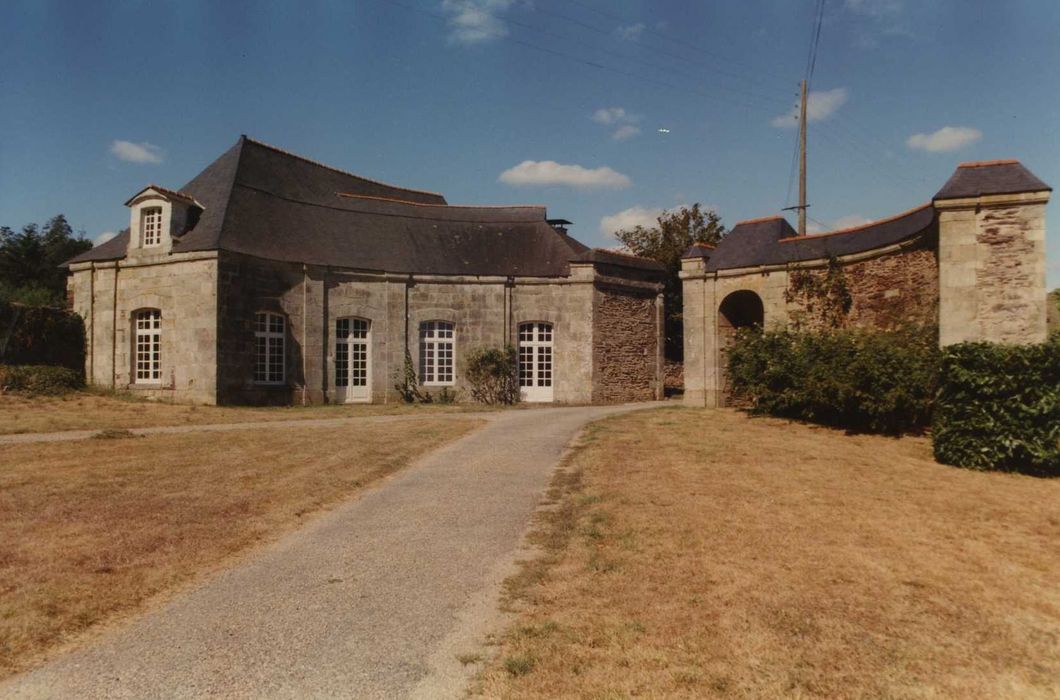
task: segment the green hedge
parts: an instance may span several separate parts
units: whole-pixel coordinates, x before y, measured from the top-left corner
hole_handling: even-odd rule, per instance
[[[909,328],[896,331],[874,332],[855,330],[835,330],[815,332],[740,330],[735,343],[728,349],[728,375],[735,398],[754,412],[814,422],[855,431],[894,434],[919,431],[929,424],[936,386],[939,355],[936,331],[930,328]]]
[[[15,365],[53,365],[65,367],[80,373],[84,372],[85,356],[85,329],[81,317],[73,312],[58,308],[27,306],[0,301],[0,364]]]
[[[963,343],[946,348],[942,356],[941,385],[932,426],[935,456],[939,462],[976,469],[990,469],[1019,472],[1042,476],[1060,476],[1060,336],[1054,335],[1048,342],[1036,345],[1014,346],[983,343]]]
[[[30,394],[56,395],[81,388],[84,384],[82,373],[65,367],[42,365],[24,365],[20,366],[0,365],[0,393],[10,392]]]

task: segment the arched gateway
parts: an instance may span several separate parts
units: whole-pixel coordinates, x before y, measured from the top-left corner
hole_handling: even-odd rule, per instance
[[[840,265],[851,302],[842,319],[843,326],[869,329],[893,327],[895,321],[938,327],[940,345],[972,341],[1031,343],[1045,340],[1045,208],[1052,189],[1015,160],[963,163],[928,203],[889,218],[820,235],[799,236],[783,217],[775,216],[738,222],[716,247],[693,245],[682,258],[685,403],[701,406],[724,406],[726,393],[725,350],[739,327],[761,323],[768,329],[783,327],[793,318],[811,328],[824,324],[819,304],[811,297],[790,292],[826,275],[834,262]]]

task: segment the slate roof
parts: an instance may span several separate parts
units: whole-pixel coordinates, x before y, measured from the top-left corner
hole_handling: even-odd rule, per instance
[[[666,266],[657,261],[621,252],[598,248],[588,249],[571,260],[575,262],[598,263],[650,271],[665,272]]]
[[[841,256],[864,252],[898,243],[932,230],[935,225],[935,212],[933,206],[929,203],[893,217],[863,226],[835,231],[825,234],[799,237],[796,232],[784,218],[779,216],[740,222],[724,237],[713,252],[691,253],[685,257],[707,257],[706,271],[710,271],[781,264],[826,258],[830,255]]]
[[[346,173],[244,137],[179,191],[205,207],[194,228],[174,242],[174,253],[221,249],[269,259],[400,273],[560,277],[569,275],[569,261],[590,249],[548,225],[544,206],[481,207],[448,205],[443,195],[387,185]],[[112,260],[124,257],[129,236],[127,232],[69,261]]]
[[[1015,160],[997,160],[961,164],[931,202],[889,218],[862,226],[835,231],[824,234],[799,237],[787,221],[779,216],[740,222],[722,240],[714,251],[694,246],[685,253],[684,258],[707,258],[705,269],[711,271],[782,264],[854,254],[885,247],[922,235],[935,235],[938,231],[933,201],[984,195],[1045,191],[1052,189]]]
[[[988,161],[962,163],[935,196],[934,200],[970,197],[995,194],[1007,194],[1053,190],[1016,160],[996,160]]]

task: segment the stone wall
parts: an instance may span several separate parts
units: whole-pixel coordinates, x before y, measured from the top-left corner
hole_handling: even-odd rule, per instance
[[[398,400],[395,384],[402,379],[406,345],[418,371],[420,322],[447,321],[455,325],[455,391],[461,400],[470,399],[465,377],[466,356],[472,348],[517,345],[519,323],[534,321],[553,323],[554,401],[562,403],[654,399],[659,369],[656,288],[638,279],[616,284],[612,275],[603,276],[590,264],[573,266],[571,277],[557,280],[393,275],[263,260],[230,252],[172,255],[163,260],[77,264],[69,283],[75,310],[85,319],[88,342],[87,375],[93,384],[131,390],[161,399],[205,403],[297,404],[335,402],[335,330],[337,319],[355,317],[370,322],[370,397],[373,403]],[[152,387],[132,383],[132,313],[142,307],[162,310],[162,382]],[[268,311],[285,317],[285,382],[276,385],[255,383],[255,315]],[[597,291],[597,281],[607,278],[609,292]],[[594,313],[606,317],[594,327]],[[423,387],[425,391],[438,392],[442,387]]]
[[[600,286],[594,291],[594,307],[593,350],[594,376],[592,399],[594,403],[608,403],[652,400],[660,397],[659,334],[658,301],[655,294],[648,292],[637,292]]]
[[[939,280],[937,255],[932,236],[918,242],[914,247],[870,258],[842,264],[841,270],[852,301],[850,309],[841,322],[841,327],[871,329],[890,329],[906,324],[933,326],[938,324],[938,298]],[[798,319],[802,327],[812,329],[825,326],[824,314],[819,302],[789,295],[788,312],[789,319]],[[827,275],[827,269],[820,268],[805,270],[805,274],[823,278]]]
[[[1045,207],[1049,192],[986,196],[936,202],[939,214],[940,308],[940,343],[946,345],[963,341],[985,341],[1015,343],[1039,343],[1046,337],[1045,278]]]
[[[68,285],[73,297],[73,309],[85,319],[87,340],[86,377],[91,384],[123,390],[162,400],[211,404],[216,402],[217,354],[217,260],[213,252],[174,256],[164,262],[82,263],[74,265]],[[133,381],[133,312],[149,308],[161,309],[161,332],[160,345],[162,380],[154,384],[139,384]]]
[[[770,330],[785,328],[795,321],[815,328],[814,314],[808,311],[805,300],[789,300],[792,271],[784,267],[743,272],[733,271],[705,274],[702,259],[686,259],[682,269],[685,315],[684,401],[692,405],[725,406],[725,351],[732,334],[721,328],[719,309],[728,295],[741,291],[753,291],[763,303],[763,326]],[[891,327],[902,321],[934,323],[938,313],[938,269],[933,236],[929,233],[909,248],[839,261],[853,301],[844,323],[848,327],[871,328]],[[827,262],[822,260],[804,270],[811,275],[825,275]]]
[[[221,402],[232,403],[316,403],[336,401],[334,331],[337,319],[354,316],[370,322],[371,401],[380,402],[400,400],[394,386],[402,379],[406,344],[415,367],[419,370],[419,325],[426,321],[448,321],[455,325],[455,384],[448,388],[465,401],[471,396],[464,377],[467,353],[474,348],[516,345],[518,324],[529,321],[542,321],[554,324],[554,401],[566,403],[587,403],[593,400],[593,269],[578,271],[569,278],[556,280],[389,275],[265,261],[229,253],[222,256],[219,297]],[[274,311],[287,317],[287,382],[282,386],[262,386],[253,384],[254,354],[253,318],[257,311]],[[442,387],[428,386],[421,389],[436,394]]]

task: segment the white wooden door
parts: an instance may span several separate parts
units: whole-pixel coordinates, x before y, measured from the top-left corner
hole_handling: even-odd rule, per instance
[[[521,400],[529,402],[553,402],[553,324],[541,322],[520,323],[518,341],[518,369]]]
[[[335,366],[335,385],[337,402],[344,403],[371,402],[371,384],[370,321],[358,318],[343,318],[336,321],[334,366]]]

